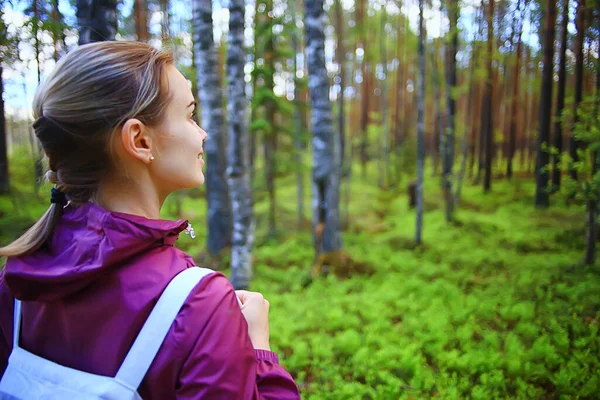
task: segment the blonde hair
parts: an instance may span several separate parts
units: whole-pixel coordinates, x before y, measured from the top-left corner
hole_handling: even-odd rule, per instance
[[[112,168],[111,145],[113,135],[128,119],[137,118],[146,125],[153,126],[160,122],[169,99],[165,75],[165,68],[174,62],[172,55],[141,42],[112,41],[94,43],[80,46],[60,59],[54,69],[38,88],[33,101],[34,130],[48,159],[49,170],[46,174],[47,179],[66,195],[69,201],[76,205],[85,203],[94,198],[103,179],[107,177]],[[0,248],[0,257],[16,257],[34,252],[49,238],[62,213],[64,204],[53,203],[38,221],[24,234],[6,247]]]

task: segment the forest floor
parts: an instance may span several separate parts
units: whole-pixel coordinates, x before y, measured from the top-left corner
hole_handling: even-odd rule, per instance
[[[257,231],[254,255],[255,274],[251,290],[261,291],[271,303],[271,342],[282,363],[298,381],[303,399],[489,399],[506,398],[529,399],[597,398],[600,388],[600,263],[585,267],[581,262],[584,254],[585,214],[582,206],[566,206],[560,197],[553,198],[549,210],[536,210],[533,206],[534,185],[531,178],[494,182],[491,194],[484,195],[481,188],[466,183],[454,224],[446,224],[438,178],[426,177],[423,245],[414,247],[415,213],[408,206],[404,180],[402,190],[382,189],[355,175],[350,198],[349,221],[342,237],[349,261],[343,279],[332,273],[308,281],[314,258],[309,220],[309,185],[305,191],[305,222],[299,231],[296,216],[296,197],[293,177],[278,179],[278,236],[266,239],[268,203],[262,194],[256,196]],[[45,210],[47,202],[25,194],[26,179],[16,176],[16,188],[23,194],[0,197],[0,241],[5,244]],[[193,223],[198,237],[193,240],[182,234],[177,245],[194,255],[199,265],[210,262],[203,254],[205,231],[205,201],[196,190],[182,198],[182,215]],[[164,206],[164,217],[174,217],[175,197]],[[214,269],[227,264],[227,258],[209,263]]]

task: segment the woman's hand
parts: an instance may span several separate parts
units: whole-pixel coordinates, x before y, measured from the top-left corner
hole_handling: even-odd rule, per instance
[[[248,324],[248,332],[254,349],[259,350],[270,350],[270,346],[269,337],[270,337],[268,316],[270,304],[260,293],[241,290],[237,290],[236,294],[241,304],[240,308]]]

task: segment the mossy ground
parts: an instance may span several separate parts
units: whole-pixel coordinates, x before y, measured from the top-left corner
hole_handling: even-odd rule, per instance
[[[349,272],[349,279],[333,272],[305,284],[314,260],[309,219],[309,187],[305,197],[306,220],[297,228],[294,177],[281,177],[277,183],[278,213],[278,236],[266,239],[268,203],[260,190],[256,195],[257,232],[254,255],[255,275],[251,289],[261,291],[271,302],[272,346],[300,386],[304,399],[467,399],[547,399],[598,398],[600,391],[600,266],[582,266],[586,214],[580,206],[567,206],[557,197],[548,211],[533,208],[534,187],[531,178],[494,182],[492,193],[486,195],[466,181],[454,224],[445,223],[438,178],[426,178],[423,246],[414,247],[415,213],[409,208],[405,189],[378,189],[374,179],[361,179],[358,170],[353,179],[347,225],[342,240],[353,265],[360,264],[369,268]],[[28,179],[14,172],[17,194],[0,198],[0,237],[5,244],[29,225],[47,206],[46,186],[42,190],[43,200],[32,195],[26,190]],[[227,256],[217,260],[204,256],[205,204],[201,191],[191,191],[182,197],[182,216],[194,224],[198,238],[181,235],[178,245],[194,255],[199,264],[208,263],[228,274]],[[169,199],[163,211],[165,217],[174,217],[176,201]]]

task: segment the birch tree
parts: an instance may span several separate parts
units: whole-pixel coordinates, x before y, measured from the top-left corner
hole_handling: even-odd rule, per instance
[[[230,0],[229,10],[230,16],[227,49],[228,109],[229,121],[229,141],[227,174],[232,206],[233,226],[232,240],[231,279],[233,286],[237,289],[244,289],[248,288],[252,274],[252,250],[254,235],[254,228],[248,154],[249,148],[247,102],[245,95],[244,67],[246,56],[246,51],[244,45],[244,0]]]
[[[201,102],[202,120],[203,129],[208,133],[204,146],[206,158],[207,222],[208,229],[207,250],[212,255],[217,255],[231,243],[231,234],[232,226],[229,195],[225,173],[226,166],[225,145],[226,126],[225,125],[221,84],[219,77],[217,53],[214,42],[213,33],[212,0],[193,0],[193,36],[196,70],[198,85],[198,96]]]
[[[323,6],[323,0],[305,0],[305,22],[307,46],[307,56],[309,76],[308,81],[311,102],[311,121],[313,156],[312,195],[313,227],[313,237],[317,255],[324,252],[326,253],[336,251],[342,247],[339,212],[340,180],[340,153],[335,138],[331,105],[329,98],[329,81],[325,65],[325,53],[324,49],[325,39],[324,29],[325,23],[325,14]]]

